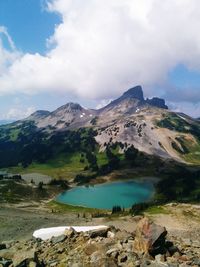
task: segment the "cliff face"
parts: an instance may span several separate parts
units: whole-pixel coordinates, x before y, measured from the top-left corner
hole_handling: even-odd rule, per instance
[[[165,103],[165,100],[160,98],[154,97],[151,99],[147,99],[146,102],[148,104],[152,106],[153,106],[164,109],[168,109],[168,107]]]

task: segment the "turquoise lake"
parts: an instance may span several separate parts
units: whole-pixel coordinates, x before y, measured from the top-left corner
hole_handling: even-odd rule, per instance
[[[154,187],[152,182],[146,181],[121,181],[119,182],[114,182],[91,186],[80,186],[64,192],[59,195],[56,199],[58,202],[77,206],[81,206],[93,208],[104,209],[112,209],[113,206],[118,205],[125,208],[129,208],[134,204],[143,202],[147,201],[151,199],[154,193]]]

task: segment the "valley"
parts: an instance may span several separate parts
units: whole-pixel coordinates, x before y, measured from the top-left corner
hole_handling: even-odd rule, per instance
[[[67,225],[88,226],[99,225],[112,226],[113,231],[117,232],[121,241],[123,236],[135,235],[138,224],[143,218],[147,218],[167,229],[169,238],[181,251],[177,259],[171,254],[165,257],[176,262],[183,262],[181,256],[186,254],[187,259],[191,258],[191,262],[195,262],[198,255],[199,236],[200,164],[200,121],[183,114],[170,111],[163,100],[158,98],[144,99],[142,87],[138,86],[128,90],[120,97],[99,110],[93,110],[82,108],[79,104],[69,103],[52,112],[44,111],[37,111],[27,118],[8,124],[0,126],[0,244],[8,249],[8,255],[2,250],[3,259],[15,259],[12,253],[20,257],[33,246],[39,257],[48,254],[45,258],[48,263],[49,257],[60,258],[65,252],[56,253],[58,244],[52,243],[54,239],[47,241],[47,247],[35,242],[35,239],[30,239],[36,229]],[[75,234],[74,238],[68,238],[65,245],[69,256],[72,246],[75,250],[85,248],[86,244],[81,242],[82,234]],[[120,246],[119,255],[113,262],[120,261],[124,254],[133,256],[133,252],[126,250],[127,245]],[[97,236],[95,242],[119,242],[117,235],[113,238]],[[65,201],[65,194],[69,197],[69,192],[77,192],[72,198]],[[71,266],[70,260],[76,260],[74,252],[66,266]],[[145,257],[134,254],[142,263]],[[188,249],[187,245],[187,239],[192,240]],[[106,249],[108,245],[101,243],[102,248]],[[110,262],[108,254],[104,260]],[[83,260],[91,259],[84,255]],[[154,256],[149,262],[155,262]],[[127,266],[120,263],[115,266]],[[90,238],[87,242],[94,242]],[[195,251],[191,257],[191,250]],[[129,261],[129,256],[125,260]],[[34,258],[34,262],[39,260]],[[133,241],[128,239],[129,243]]]

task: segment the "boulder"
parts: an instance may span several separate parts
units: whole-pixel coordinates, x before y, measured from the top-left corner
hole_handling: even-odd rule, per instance
[[[59,235],[61,236],[56,236],[51,238],[51,242],[54,244],[60,243],[64,241],[66,241],[64,240],[68,237],[65,235]]]
[[[0,250],[6,249],[6,245],[4,244],[0,244]]]
[[[12,260],[0,260],[0,267],[7,267],[11,265],[12,264]]]
[[[110,249],[106,252],[106,256],[107,255],[109,256],[114,255],[114,258],[119,252],[118,248],[112,248]]]
[[[107,235],[109,228],[107,227],[103,227],[105,228],[101,228],[89,231],[88,233],[90,238],[103,237],[107,237]]]
[[[71,238],[77,233],[74,228],[70,227],[70,228],[65,230],[64,235],[69,238]]]
[[[163,254],[165,251],[165,238],[167,234],[166,228],[155,224],[149,219],[145,217],[138,224],[135,233],[135,239],[133,245],[133,250],[137,253],[149,253],[153,256],[157,255],[158,254]]]
[[[15,254],[15,250],[11,249],[2,249],[4,250],[0,250],[0,258],[2,258],[8,260],[12,259]]]
[[[110,231],[107,232],[107,237],[113,239],[115,237],[115,233],[114,233]]]
[[[29,265],[30,262],[37,262],[37,259],[36,254],[34,249],[30,250],[26,250],[21,251],[23,250],[16,251],[16,252],[13,258],[13,266],[15,267],[15,266],[17,267],[21,267]]]
[[[104,258],[105,258],[105,255],[100,251],[95,251],[90,257],[90,262],[93,264],[95,264]]]

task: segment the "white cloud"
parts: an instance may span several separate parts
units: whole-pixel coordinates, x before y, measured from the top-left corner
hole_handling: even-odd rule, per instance
[[[63,22],[57,26],[53,36],[46,42],[53,48],[44,56],[37,54],[19,54],[16,50],[9,52],[0,44],[0,94],[19,92],[30,94],[53,91],[73,94],[78,97],[96,99],[113,98],[129,87],[136,84],[143,84],[146,90],[158,84],[163,84],[167,79],[167,74],[172,68],[181,63],[192,69],[200,71],[200,0],[194,0],[105,0],[52,0],[48,2],[48,11],[60,13]],[[6,31],[2,30],[7,37],[9,36]],[[15,47],[10,39],[10,45]]]
[[[19,107],[15,106],[17,107],[13,107],[9,110],[8,111],[3,117],[4,119],[9,120],[13,120],[22,119],[27,117],[32,114],[32,113],[36,111],[35,107]]]
[[[100,100],[96,107],[96,109],[100,109],[104,107],[110,103],[113,99],[102,99],[104,100]]]
[[[200,117],[200,103],[192,104],[194,103],[185,102],[179,103],[181,102],[169,102],[166,104],[168,104],[170,109],[176,112],[183,112],[183,108],[184,109],[184,113],[192,116],[195,118]]]
[[[0,26],[0,86],[2,85],[2,83],[6,77],[2,77],[1,76],[2,75],[7,73],[9,69],[9,67],[13,65],[18,57],[20,56],[20,53],[16,51],[14,43],[12,39],[8,33],[6,28],[2,26]],[[7,38],[8,44],[10,49],[5,49],[3,43],[3,42],[1,37],[4,36]],[[5,93],[6,93],[5,88],[2,87],[0,90],[0,93],[4,92]],[[9,89],[12,91],[12,88]],[[7,79],[9,78],[8,76]],[[3,78],[3,80],[1,79]]]
[[[14,50],[15,50],[15,45],[10,35],[9,35],[7,30],[6,27],[2,26],[0,26],[0,34],[4,34],[5,35],[7,39],[11,49]]]

